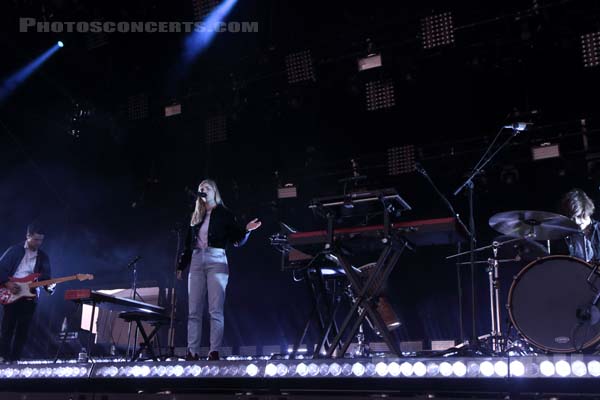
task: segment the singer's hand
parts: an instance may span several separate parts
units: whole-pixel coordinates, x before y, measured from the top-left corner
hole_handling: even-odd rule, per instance
[[[183,278],[183,271],[181,270],[177,270],[176,276],[178,280],[182,280]]]
[[[255,218],[246,225],[246,230],[248,231],[252,231],[260,227],[261,226],[261,222],[257,219],[259,218]]]

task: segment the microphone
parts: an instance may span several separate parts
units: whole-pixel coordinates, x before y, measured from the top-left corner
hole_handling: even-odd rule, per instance
[[[198,192],[197,195],[198,197],[207,198],[207,194],[203,192]]]
[[[136,256],[127,266],[127,268],[130,268],[142,258],[141,256]]]
[[[529,125],[532,125],[532,123],[522,122],[516,122],[510,125],[506,125],[502,128],[508,129],[512,129],[512,130],[521,132],[522,131],[527,130]]]

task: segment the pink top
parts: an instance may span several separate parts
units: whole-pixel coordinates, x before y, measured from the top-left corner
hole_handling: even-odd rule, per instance
[[[207,210],[204,220],[200,228],[196,248],[204,249],[208,248],[208,232],[210,220],[210,218],[212,210]]]

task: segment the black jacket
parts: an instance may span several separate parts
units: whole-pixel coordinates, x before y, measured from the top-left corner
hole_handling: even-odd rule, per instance
[[[13,276],[25,254],[24,241],[22,243],[9,247],[0,258],[0,285],[8,281],[9,277]],[[38,250],[34,272],[41,274],[38,280],[46,280],[51,278],[51,270],[49,258],[47,254],[41,250]]]
[[[583,246],[584,244],[583,238],[583,234],[573,234],[565,239],[568,249],[570,255],[584,260],[584,255],[585,255]],[[592,259],[596,260],[600,260],[600,222],[593,220],[590,227],[591,231],[591,234],[589,238],[591,245],[593,253]]]
[[[237,247],[243,246],[246,242],[250,233],[244,227],[240,225],[232,212],[222,205],[219,205],[212,210],[208,230],[208,247],[225,249],[229,243]],[[203,221],[196,225],[189,227],[184,241],[183,250],[180,255],[178,265],[178,269],[182,270],[188,267],[191,261],[192,254],[198,240],[199,231]]]

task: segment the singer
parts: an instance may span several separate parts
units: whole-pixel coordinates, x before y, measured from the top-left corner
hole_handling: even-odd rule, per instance
[[[196,203],[184,244],[184,248],[179,259],[177,275],[178,279],[182,279],[183,272],[189,265],[188,286],[189,305],[187,349],[186,361],[198,360],[202,328],[202,319],[205,302],[208,297],[208,309],[210,317],[210,348],[207,360],[219,360],[219,349],[222,342],[224,330],[224,309],[225,295],[229,274],[229,268],[225,250],[228,244],[239,247],[245,244],[251,232],[261,226],[261,222],[257,219],[248,222],[245,228],[239,224],[231,211],[224,205],[216,184],[213,180],[207,179],[200,183]]]
[[[567,237],[566,240],[570,255],[580,258],[588,262],[592,260],[596,260],[600,259],[600,223],[592,218],[595,208],[594,203],[586,193],[580,189],[573,189],[564,195],[561,201],[561,209],[563,213],[574,221],[581,228],[581,233],[576,233]]]

